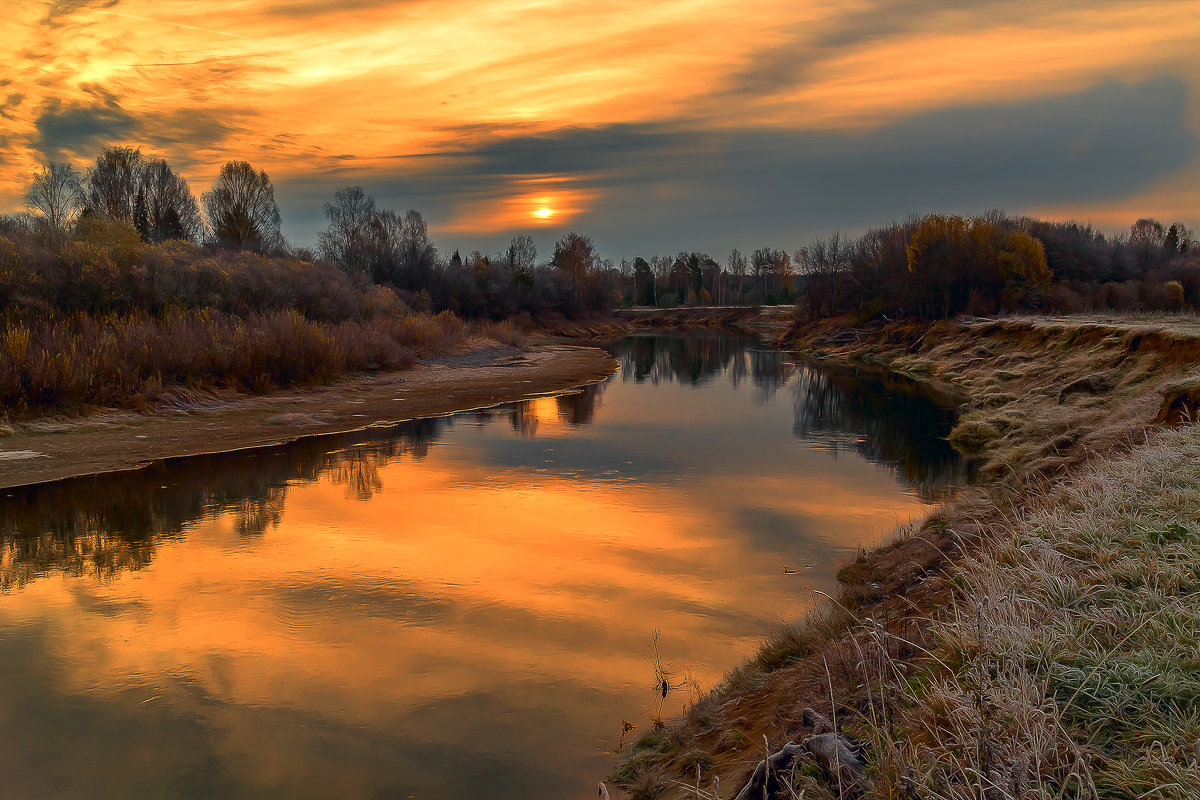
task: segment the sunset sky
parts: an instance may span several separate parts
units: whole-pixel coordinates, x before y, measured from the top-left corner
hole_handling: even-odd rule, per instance
[[[572,228],[592,235],[603,254],[616,258],[697,248],[718,255],[767,245],[791,250],[836,229],[852,232],[921,211],[976,213],[989,209],[1082,219],[1114,231],[1147,214],[1200,228],[1200,2],[1137,0],[991,0],[966,4],[925,0],[726,0],[605,1],[545,0],[21,0],[5,4],[0,33],[0,211],[15,211],[40,161],[68,159],[82,168],[107,144],[128,144],[171,161],[201,193],[225,160],[244,159],[271,173],[290,241],[310,244],[324,225],[320,207],[339,185],[361,184],[386,208],[422,210],[441,249],[498,251],[516,233],[533,233],[544,258],[558,234]]]

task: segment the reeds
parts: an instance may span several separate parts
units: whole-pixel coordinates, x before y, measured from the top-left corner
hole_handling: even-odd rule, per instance
[[[457,348],[470,334],[469,326],[451,315],[395,314],[354,321],[326,322],[310,320],[295,309],[237,316],[214,310],[99,316],[79,313],[13,321],[0,325],[0,405],[15,412],[81,409],[88,406],[143,407],[175,389],[226,389],[260,392],[279,387],[326,383],[352,372],[409,367],[418,356]]]

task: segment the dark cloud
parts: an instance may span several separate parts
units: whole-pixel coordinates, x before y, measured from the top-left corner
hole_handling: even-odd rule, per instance
[[[769,96],[801,84],[814,66],[827,62],[841,51],[908,34],[930,27],[931,16],[948,11],[970,15],[975,30],[987,25],[989,15],[999,10],[1001,22],[1008,24],[1022,16],[1016,7],[1027,5],[1026,0],[975,0],[967,8],[961,3],[948,0],[877,0],[863,7],[845,10],[830,19],[815,23],[806,21],[782,29],[774,42],[764,47],[716,93],[720,96]]]
[[[1196,152],[1196,139],[1185,120],[1186,86],[1176,79],[1161,79],[1134,85],[1106,84],[1078,93],[1015,104],[966,107],[921,114],[858,136],[843,132],[830,134],[751,132],[731,144],[724,167],[709,174],[712,186],[725,185],[725,201],[716,205],[712,221],[740,207],[747,209],[747,227],[770,237],[791,229],[808,233],[839,226],[859,227],[929,210],[976,212],[993,206],[1019,210],[1035,206],[1100,202],[1127,197],[1186,165]]]
[[[235,137],[242,128],[249,113],[242,109],[214,107],[209,106],[186,108],[146,115],[139,118],[139,141],[165,152],[176,167],[185,170],[197,164],[208,164],[214,151],[223,150],[224,143]]]
[[[46,15],[42,20],[42,24],[54,28],[61,27],[65,19],[80,10],[91,7],[100,8],[111,8],[119,4],[120,0],[54,0],[49,5]]]
[[[35,121],[37,136],[35,146],[47,160],[65,160],[74,155],[87,155],[109,144],[131,138],[138,131],[139,123],[133,116],[121,108],[115,97],[100,92],[92,102],[84,104],[66,103],[56,99],[51,100],[42,108]]]
[[[684,159],[697,148],[706,149],[705,137],[657,126],[625,124],[598,128],[570,128],[544,134],[513,137],[482,145],[470,153],[459,165],[465,178],[522,176],[526,175],[600,173],[611,176],[615,173],[638,174],[644,165],[644,160],[669,153]]]
[[[391,172],[375,169],[365,175],[362,168],[339,154],[321,152],[313,157],[313,172],[280,181],[278,195],[293,237],[298,241],[311,241],[325,224],[320,208],[338,186],[362,184],[384,208],[417,208],[431,221],[445,221],[454,216],[458,206],[471,201],[486,201],[510,191],[513,181],[555,175],[586,179],[589,188],[626,186],[661,178],[660,166],[664,158],[684,160],[690,148],[707,146],[704,137],[647,126],[618,125],[601,128],[571,128],[550,133],[509,136],[470,135],[461,138],[474,144],[463,145],[456,139],[450,141],[461,146],[447,152],[408,154],[397,158],[397,168]]]
[[[296,20],[305,20],[328,15],[343,15],[349,13],[360,13],[377,9],[394,8],[420,4],[421,0],[340,0],[334,3],[327,0],[289,0],[285,2],[277,2],[269,4],[259,12],[264,16]]]
[[[1073,94],[1002,105],[980,105],[923,113],[870,131],[745,130],[731,134],[648,125],[623,125],[503,138],[422,163],[409,160],[392,175],[346,171],[288,182],[280,191],[292,238],[310,242],[323,224],[319,207],[338,184],[361,183],[386,207],[421,209],[435,226],[452,218],[455,207],[473,199],[504,196],[516,179],[552,174],[574,177],[576,186],[597,191],[602,199],[571,226],[592,234],[606,254],[616,257],[697,247],[716,253],[765,245],[794,248],[838,228],[848,231],[934,210],[976,213],[997,206],[1016,213],[1033,207],[1120,200],[1185,166],[1197,151],[1196,135],[1185,125],[1186,86],[1177,79],[1162,78],[1135,84],[1107,83]],[[508,231],[442,242],[443,246],[492,250],[505,241]],[[543,230],[542,239],[562,232]]]
[[[21,105],[25,98],[25,95],[21,93],[14,93],[7,96],[0,104],[0,117],[12,119],[12,115],[10,111],[15,109]]]
[[[95,157],[105,146],[118,144],[149,147],[166,152],[177,168],[185,169],[202,160],[204,156],[236,134],[242,121],[250,113],[242,109],[213,106],[174,109],[136,115],[124,109],[118,97],[99,86],[92,85],[83,87],[90,101],[78,103],[66,103],[56,99],[43,106],[35,120],[37,135],[33,144],[47,160]]]

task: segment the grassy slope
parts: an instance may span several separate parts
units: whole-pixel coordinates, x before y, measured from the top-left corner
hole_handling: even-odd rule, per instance
[[[891,730],[881,725],[870,734],[875,750],[891,760],[887,783],[900,794],[899,775],[908,775],[920,797],[1200,797],[1200,482],[1200,435],[1194,425],[1157,433],[1119,459],[1094,464],[1077,477],[1023,503],[1007,521],[995,525],[985,546],[956,565],[956,604],[939,612],[926,644],[934,654],[909,681],[886,663],[883,684],[897,710]]]
[[[953,382],[971,397],[954,439],[977,450],[987,482],[842,570],[843,596],[776,636],[671,728],[650,732],[629,751],[612,776],[635,797],[688,796],[699,766],[705,786],[718,776],[730,797],[765,749],[804,735],[800,714],[807,705],[837,717],[868,745],[878,797],[1193,797],[1199,795],[1200,668],[1195,597],[1200,588],[1200,435],[1191,424],[1169,429],[1153,421],[1182,422],[1193,416],[1200,378],[1200,322],[1185,317],[1130,320],[1017,318],[968,324],[890,325],[857,330],[831,324],[798,332],[794,344],[816,356],[865,360]],[[805,766],[796,779],[808,798],[833,796],[814,769]]]

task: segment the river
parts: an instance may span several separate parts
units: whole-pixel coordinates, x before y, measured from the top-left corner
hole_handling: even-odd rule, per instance
[[[774,626],[812,606],[815,590],[831,590],[837,566],[905,520],[919,516],[966,479],[965,467],[945,441],[954,413],[918,387],[894,377],[798,364],[752,340],[719,334],[645,335],[609,345],[622,370],[609,381],[561,396],[258,451],[165,463],[142,471],[7,492],[0,500],[0,764],[5,796],[25,798],[589,798],[614,759],[625,720],[644,730],[654,717],[669,717],[753,651]],[[671,688],[664,700],[657,688],[659,669]]]

